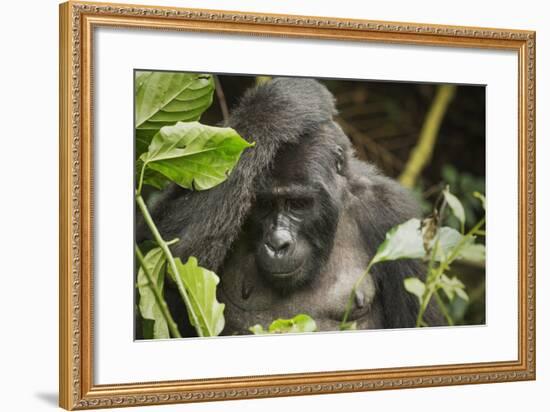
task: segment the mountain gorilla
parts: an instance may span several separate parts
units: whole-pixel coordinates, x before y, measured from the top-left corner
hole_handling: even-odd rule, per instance
[[[390,228],[418,215],[417,206],[406,190],[393,180],[380,174],[374,166],[356,159],[348,138],[333,120],[335,109],[333,97],[325,87],[314,80],[278,78],[248,91],[230,117],[228,124],[247,140],[256,142],[255,147],[247,150],[226,182],[209,191],[193,192],[174,186],[168,189],[154,207],[153,216],[164,238],[181,238],[172,251],[184,260],[195,255],[202,266],[217,272],[221,279],[217,298],[226,304],[224,335],[249,333],[248,328],[258,323],[267,326],[276,318],[289,318],[304,312],[315,319],[320,330],[338,330],[351,290]],[[413,259],[375,264],[372,272],[357,291],[349,320],[357,321],[357,329],[414,327],[418,312],[418,300],[403,288],[404,277],[423,275],[422,265]],[[175,300],[177,304],[170,304],[182,332],[192,335],[176,291],[167,288],[167,301]],[[441,324],[440,316],[431,305],[424,318],[431,325]]]

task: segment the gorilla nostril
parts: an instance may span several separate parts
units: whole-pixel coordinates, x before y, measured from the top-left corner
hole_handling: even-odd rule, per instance
[[[270,250],[274,252],[279,253],[287,251],[291,244],[292,239],[288,231],[277,230],[272,233],[266,240],[265,244]]]

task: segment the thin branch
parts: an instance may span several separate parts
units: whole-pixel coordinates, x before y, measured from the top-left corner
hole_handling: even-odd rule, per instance
[[[218,76],[214,76],[216,94],[218,99],[222,114],[224,122],[224,124],[227,124],[229,117],[229,112],[224,92],[219,79]]]
[[[408,161],[404,170],[399,178],[400,183],[405,187],[412,188],[421,172],[431,159],[434,148],[442,121],[447,109],[455,94],[456,90],[456,86],[452,85],[440,85],[437,90],[436,95],[428,112],[420,133],[419,139],[417,144],[412,151]]]
[[[449,326],[454,326],[454,322],[447,309],[443,301],[439,295],[437,291],[434,294],[434,295],[443,315],[445,318]]]

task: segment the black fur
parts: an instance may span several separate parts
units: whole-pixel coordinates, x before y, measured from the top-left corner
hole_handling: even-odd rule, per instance
[[[248,91],[232,114],[228,123],[247,140],[256,142],[256,147],[247,150],[226,182],[209,191],[193,192],[173,186],[164,193],[152,215],[165,239],[180,238],[180,242],[172,248],[174,253],[185,261],[189,255],[197,257],[201,265],[219,273],[222,279],[220,299],[226,301],[226,334],[241,333],[255,322],[262,322],[289,314],[293,310],[302,310],[315,316],[325,316],[327,303],[319,300],[319,296],[331,296],[335,273],[324,273],[329,260],[337,261],[337,251],[354,249],[371,257],[390,228],[419,214],[417,206],[407,191],[394,181],[380,174],[374,166],[357,160],[350,142],[332,118],[335,113],[333,97],[326,88],[314,80],[279,78]],[[251,219],[257,193],[272,184],[272,179],[289,173],[294,180],[307,175],[308,182],[319,189],[316,213],[300,230],[315,252],[312,261],[313,281],[293,286],[282,297],[275,295],[256,273],[250,244],[257,229]],[[421,276],[424,271],[419,261],[403,260],[375,265],[372,273],[375,293],[370,303],[372,315],[364,314],[366,327],[414,327],[418,308],[417,299],[403,289],[403,278],[410,276]],[[262,316],[253,308],[247,315],[248,296],[235,298],[237,286],[229,284],[236,281],[251,284],[257,306],[270,304]],[[344,244],[333,245],[338,222],[352,219],[358,235],[339,235]],[[441,316],[430,306],[425,318],[433,326],[441,323]],[[326,324],[328,329],[336,328],[340,314],[336,312]],[[138,224],[138,241],[148,237],[142,224]]]

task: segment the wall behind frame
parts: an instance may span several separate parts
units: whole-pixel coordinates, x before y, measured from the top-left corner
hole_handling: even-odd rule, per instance
[[[0,168],[0,248],[2,284],[0,299],[2,339],[0,384],[5,388],[0,404],[2,410],[57,410],[57,309],[58,305],[57,276],[58,115],[57,111],[58,43],[57,0],[29,0],[24,2],[6,2],[1,13],[7,17],[1,26],[0,52],[2,57],[0,111],[3,121]],[[545,274],[550,271],[550,255],[543,253],[550,242],[550,217],[542,212],[550,209],[550,191],[539,183],[537,199],[538,220],[537,307],[537,381],[516,383],[392,391],[171,406],[154,409],[165,411],[255,411],[259,408],[267,411],[294,410],[336,410],[344,408],[424,409],[430,411],[462,411],[473,406],[513,411],[529,406],[532,411],[544,410],[543,391],[550,386],[550,355],[544,349],[550,346],[550,304],[545,295],[550,292],[550,282]],[[537,31],[537,113],[542,114],[550,111],[550,89],[544,73],[550,72],[550,34],[543,2],[528,0],[510,6],[502,1],[464,1],[447,8],[437,1],[359,2],[348,0],[253,2],[244,0],[130,1],[118,0],[123,3],[135,3],[188,7],[373,19],[410,22],[529,29]],[[547,116],[538,115],[537,120],[538,178],[550,174],[550,163],[543,159],[550,151],[550,122]]]

